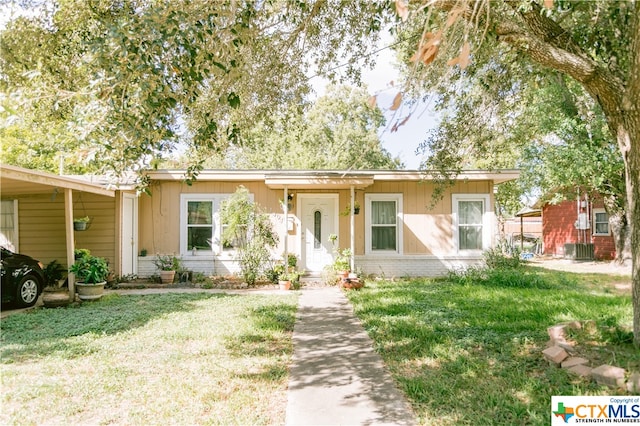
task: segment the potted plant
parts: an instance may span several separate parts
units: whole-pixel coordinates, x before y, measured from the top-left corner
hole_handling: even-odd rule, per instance
[[[74,264],[70,267],[69,272],[74,273],[76,277],[76,289],[81,300],[94,300],[98,299],[102,296],[109,272],[109,268],[106,259],[88,254],[75,260]]]
[[[60,285],[60,282],[65,274],[65,269],[57,260],[53,260],[43,268],[43,272],[45,280],[45,286],[42,298],[44,307],[58,307],[67,305],[70,301],[68,293],[68,289]]]
[[[168,284],[172,283],[175,277],[175,272],[181,268],[181,262],[179,258],[172,254],[171,255],[157,254],[154,262],[155,266],[159,269],[160,273],[161,282],[164,284]]]
[[[342,277],[345,278],[347,277],[350,271],[351,257],[351,249],[348,248],[344,249],[336,249],[336,256],[333,265],[334,270]]]
[[[83,216],[85,217],[74,218],[73,221],[74,226],[74,230],[79,231],[83,231],[87,229],[91,220],[88,216]]]
[[[281,290],[288,290],[292,288],[296,289],[300,289],[300,278],[304,273],[304,271],[298,271],[294,267],[288,266],[285,271],[280,274],[279,279],[279,286]]]
[[[342,216],[349,216],[351,213],[351,205],[349,202],[341,213]],[[353,210],[354,215],[358,215],[360,212],[360,205],[357,199],[354,203]]]

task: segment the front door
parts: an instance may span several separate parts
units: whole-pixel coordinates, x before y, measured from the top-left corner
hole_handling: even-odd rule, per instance
[[[137,274],[137,198],[131,194],[123,194],[122,203],[122,220],[121,249],[121,275]]]
[[[301,243],[300,247],[302,248],[301,259],[303,263],[302,267],[308,272],[321,272],[325,265],[331,264],[333,260],[332,253],[332,244],[329,240],[329,235],[337,232],[338,227],[337,223],[338,215],[338,194],[298,194],[298,198],[300,203],[301,231]]]

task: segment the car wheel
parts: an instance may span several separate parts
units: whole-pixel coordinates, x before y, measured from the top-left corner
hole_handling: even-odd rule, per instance
[[[22,278],[18,286],[17,291],[17,302],[20,306],[27,307],[33,306],[36,302],[39,295],[39,287],[38,280],[32,275],[27,275]]]

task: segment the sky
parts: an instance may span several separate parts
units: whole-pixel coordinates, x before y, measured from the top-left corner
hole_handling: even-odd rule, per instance
[[[378,132],[384,148],[394,156],[400,157],[408,170],[418,169],[421,161],[421,156],[414,153],[419,144],[425,140],[429,130],[435,128],[439,122],[438,113],[433,110],[433,105],[428,102],[422,102],[413,107],[403,104],[396,112],[389,110],[394,98],[400,89],[397,84],[401,76],[397,70],[397,63],[393,49],[383,49],[376,55],[376,67],[372,70],[363,70],[362,80],[367,86],[370,95],[377,95],[377,103],[385,115],[386,123]],[[312,83],[318,96],[322,96],[327,82],[319,78],[313,78]],[[395,132],[391,131],[392,126],[403,119],[411,112],[411,118]],[[381,47],[393,43],[389,35],[381,41]]]

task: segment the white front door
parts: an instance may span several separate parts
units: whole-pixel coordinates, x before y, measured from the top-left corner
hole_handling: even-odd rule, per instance
[[[303,264],[302,268],[309,272],[321,272],[325,265],[333,263],[332,250],[332,244],[329,240],[329,235],[337,233],[338,227],[338,194],[298,194],[300,210],[301,226],[301,243],[300,247],[302,248],[301,259]]]
[[[131,194],[123,194],[122,204],[121,259],[121,275],[126,275],[137,274],[137,198]]]

